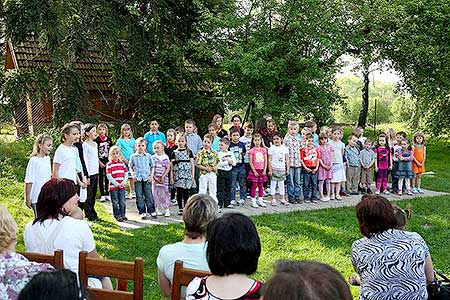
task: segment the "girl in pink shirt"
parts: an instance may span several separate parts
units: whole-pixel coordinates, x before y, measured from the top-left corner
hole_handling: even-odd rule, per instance
[[[251,183],[251,191],[250,193],[252,201],[252,207],[257,208],[260,206],[262,207],[266,207],[266,205],[263,201],[263,192],[264,190],[263,185],[267,180],[266,172],[267,168],[267,149],[262,147],[261,146],[262,140],[262,136],[259,134],[254,134],[252,140],[252,147],[249,151],[249,158],[250,170],[247,178]],[[256,200],[256,190],[258,187],[258,200]]]

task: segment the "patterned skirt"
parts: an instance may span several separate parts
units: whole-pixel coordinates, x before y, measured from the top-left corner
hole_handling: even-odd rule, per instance
[[[254,176],[256,175],[252,172],[254,171],[250,169],[247,177],[248,181],[252,182],[261,183],[261,182],[263,183],[267,181],[267,176],[261,176],[263,170],[256,170],[259,176]]]

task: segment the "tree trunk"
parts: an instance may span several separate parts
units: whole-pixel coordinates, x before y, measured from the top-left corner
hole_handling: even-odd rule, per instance
[[[367,121],[368,112],[369,106],[369,68],[364,69],[363,78],[362,99],[362,101],[361,108],[358,120],[358,126],[365,128]]]

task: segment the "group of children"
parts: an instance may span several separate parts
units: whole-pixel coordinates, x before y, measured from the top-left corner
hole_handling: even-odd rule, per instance
[[[281,204],[338,200],[347,194],[370,193],[374,173],[376,177],[376,193],[389,193],[387,185],[389,173],[392,177],[392,190],[400,194],[424,193],[420,187],[420,178],[425,169],[426,150],[424,134],[414,134],[414,146],[410,145],[404,132],[395,133],[392,129],[380,134],[374,146],[370,139],[362,137],[362,128],[356,128],[348,138],[347,146],[342,142],[343,130],[338,127],[322,127],[318,135],[316,122],[308,121],[300,131],[299,122],[289,121],[287,135],[281,136],[269,114],[256,122],[256,129],[250,121],[243,124],[239,114],[232,117],[233,126],[227,131],[223,128],[221,115],[215,115],[203,139],[196,133],[195,121],[186,119],[184,126],[161,132],[157,120],[151,120],[150,129],[143,137],[135,139],[128,123],[121,126],[121,133],[115,145],[109,136],[106,124],[85,124],[75,121],[65,125],[62,129],[61,143],[56,150],[52,169],[49,156],[52,146],[52,138],[44,134],[38,136],[27,168],[25,182],[25,203],[36,212],[36,204],[41,186],[52,177],[72,179],[80,189],[81,207],[89,220],[94,221],[99,219],[94,207],[98,184],[102,201],[111,200],[114,216],[119,221],[126,220],[126,192],[127,182],[130,190],[127,198],[136,198],[137,208],[142,219],[155,218],[159,215],[170,216],[169,206],[176,202],[180,215],[189,196],[194,192],[207,193],[216,200],[220,208],[232,208],[237,205],[244,205],[249,192],[252,208],[267,207],[264,201],[265,189],[269,187],[272,207],[277,205],[276,192]],[[236,194],[239,189],[239,200],[236,201]]]

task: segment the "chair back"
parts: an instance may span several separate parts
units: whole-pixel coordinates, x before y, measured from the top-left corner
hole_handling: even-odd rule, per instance
[[[57,269],[62,269],[64,268],[63,257],[63,250],[55,250],[53,255],[51,254],[46,254],[30,252],[17,252],[27,258],[30,261],[40,263],[46,263],[50,264],[56,268]]]
[[[88,257],[88,253],[84,251],[79,253],[79,276],[81,284],[87,291],[90,300],[143,300],[143,275],[144,263],[142,258],[136,258],[134,262],[129,262],[119,261]],[[88,287],[88,276],[92,275],[101,276],[114,278],[118,278],[118,288],[123,290],[107,290]],[[134,288],[131,293],[125,289],[126,285],[125,284],[129,280],[133,280]]]
[[[183,262],[177,259],[174,266],[174,272],[171,290],[171,300],[181,300],[181,287],[186,286],[196,277],[204,277],[212,274],[209,272],[186,268],[183,267]]]

